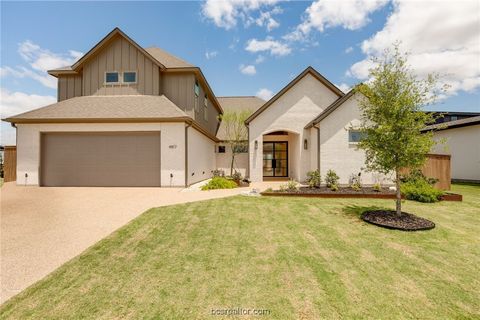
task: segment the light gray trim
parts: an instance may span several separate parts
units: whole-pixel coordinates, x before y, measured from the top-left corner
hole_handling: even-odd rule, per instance
[[[320,128],[319,128],[315,126],[315,127],[317,131],[317,168],[320,173],[320,144],[321,146],[320,139]]]
[[[185,151],[185,186],[186,188],[189,186],[188,179],[189,175],[188,170],[188,128],[192,126],[191,125],[190,123],[186,123],[185,130],[185,147],[184,145]]]

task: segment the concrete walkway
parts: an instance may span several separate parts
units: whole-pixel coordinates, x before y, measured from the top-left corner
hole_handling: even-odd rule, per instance
[[[13,182],[4,184],[1,188],[0,253],[0,304],[45,276],[66,262],[142,213],[149,208],[236,195],[254,188],[264,189],[278,183],[263,183],[253,185],[249,188],[241,188],[225,190],[181,192],[180,188],[46,188],[17,186]]]

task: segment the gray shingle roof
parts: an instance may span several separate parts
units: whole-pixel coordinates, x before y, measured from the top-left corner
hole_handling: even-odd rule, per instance
[[[150,48],[145,48],[145,52],[146,51],[157,60],[167,68],[188,68],[195,67],[195,66],[169,53],[164,50],[157,47],[148,47]]]
[[[37,109],[7,118],[6,121],[13,122],[18,122],[36,120],[75,120],[82,119],[86,121],[90,120],[151,119],[188,118],[188,115],[167,98],[163,95],[159,96],[143,95],[128,95],[124,96],[85,96],[72,98]]]
[[[480,116],[474,116],[476,117],[471,117],[453,121],[449,121],[437,124],[435,124],[427,126],[420,131],[441,130],[442,130],[454,128],[480,124]]]

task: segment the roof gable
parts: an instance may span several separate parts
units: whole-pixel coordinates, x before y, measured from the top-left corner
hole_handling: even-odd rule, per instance
[[[317,124],[322,120],[325,118],[353,96],[356,91],[354,87],[348,93],[343,96],[339,98],[330,105],[313,120],[308,124],[305,126],[305,130]]]
[[[245,122],[247,124],[249,123],[262,113],[265,110],[282,96],[290,89],[293,87],[308,74],[312,75],[316,79],[338,96],[341,97],[345,94],[332,83],[317,71],[313,67],[309,66],[301,73],[274,96],[248,118]]]
[[[159,61],[143,48],[140,46],[133,40],[117,27],[116,27],[85,54],[76,62],[70,67],[64,67],[56,69],[50,70],[47,72],[53,76],[57,76],[61,73],[71,73],[79,70],[87,61],[101,50],[113,40],[117,37],[122,37],[131,44],[137,49],[141,52],[154,63],[160,67],[163,71],[166,67]]]

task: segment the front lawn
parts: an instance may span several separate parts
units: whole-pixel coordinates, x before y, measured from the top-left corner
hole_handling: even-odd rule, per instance
[[[41,319],[91,318],[100,319],[124,318],[193,319],[218,319],[223,317],[212,315],[212,309],[261,308],[267,315],[254,318],[296,319],[345,318],[395,319],[418,318],[425,319],[480,318],[480,282],[478,274],[480,262],[480,187],[457,185],[451,191],[464,194],[464,201],[424,204],[406,201],[403,209],[436,222],[436,229],[412,233],[379,228],[361,221],[358,217],[365,208],[372,206],[394,208],[393,200],[256,197],[241,196],[152,209],[71,261],[2,306],[0,312],[2,319],[36,318]]]

